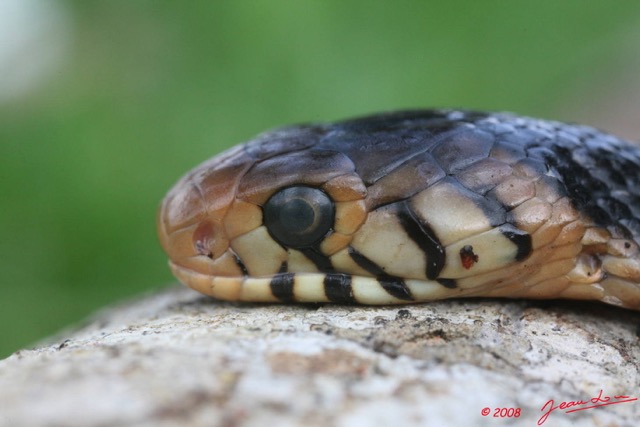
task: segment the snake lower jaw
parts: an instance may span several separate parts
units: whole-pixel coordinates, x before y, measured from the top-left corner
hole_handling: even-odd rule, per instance
[[[460,297],[481,297],[551,299],[597,300],[613,305],[636,310],[640,309],[640,300],[637,288],[634,284],[614,277],[607,277],[601,283],[579,284],[568,284],[561,292],[557,292],[557,279],[550,279],[533,286],[527,286],[526,280],[522,281],[506,282],[494,289],[482,286],[461,288],[448,288],[440,281],[418,280],[403,280],[395,281],[391,278],[356,276],[338,273],[280,273],[262,277],[242,276],[227,277],[204,274],[169,261],[169,265],[173,273],[182,283],[199,292],[220,300],[274,303],[294,302],[305,303],[324,303],[384,305],[415,303]]]
[[[446,281],[401,279],[392,277],[370,277],[337,273],[281,273],[257,277],[249,276],[219,276],[202,273],[169,261],[170,270],[182,283],[199,292],[220,300],[274,303],[292,302],[307,303],[325,303],[381,305],[416,303],[465,296],[491,296],[484,287],[468,288],[446,287]]]
[[[448,289],[436,281],[414,280],[402,280],[402,287],[390,281],[382,283],[380,278],[347,275],[339,273],[332,274],[318,273],[282,273],[260,277],[244,276],[227,277],[204,274],[169,261],[169,266],[172,272],[182,283],[199,292],[221,300],[261,302],[340,303],[354,303],[371,305],[404,304],[455,297],[463,293],[462,289]]]

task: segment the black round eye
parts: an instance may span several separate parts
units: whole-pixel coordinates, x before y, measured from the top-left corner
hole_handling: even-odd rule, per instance
[[[331,199],[322,191],[318,189],[304,186],[286,188],[275,193],[264,206],[264,222],[270,234],[283,246],[295,248],[309,247],[321,240],[333,226],[335,213],[334,206]]]

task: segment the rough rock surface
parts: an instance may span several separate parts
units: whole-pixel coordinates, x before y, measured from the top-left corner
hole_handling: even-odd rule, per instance
[[[0,426],[268,426],[469,426],[538,425],[546,402],[584,401],[588,403],[552,411],[543,426],[637,426],[640,419],[640,400],[566,413],[570,409],[592,405],[590,398],[610,399],[608,403],[640,397],[640,313],[597,304],[493,300],[463,300],[399,307],[377,307],[314,305],[260,305],[217,302],[184,288],[173,288],[97,314],[83,327],[56,338],[57,342],[31,350],[22,350],[0,362]],[[483,408],[489,408],[489,416],[482,416]],[[493,418],[496,413],[510,419]]]

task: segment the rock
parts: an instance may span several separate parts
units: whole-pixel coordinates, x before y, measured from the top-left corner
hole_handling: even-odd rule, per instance
[[[0,426],[267,426],[389,426],[484,426],[519,425],[536,426],[552,404],[568,408],[552,410],[543,426],[591,425],[606,426],[633,426],[640,418],[640,392],[640,313],[593,303],[490,300],[456,300],[409,306],[373,307],[321,305],[265,305],[218,302],[184,288],[173,288],[97,314],[84,326],[33,350],[22,350],[0,362]],[[570,410],[604,403],[609,405],[566,413]]]

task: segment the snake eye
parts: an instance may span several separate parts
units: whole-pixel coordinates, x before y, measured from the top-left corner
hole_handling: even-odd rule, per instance
[[[335,213],[333,202],[323,191],[311,187],[300,186],[286,188],[275,193],[264,206],[264,222],[271,236],[285,247],[300,248],[312,246],[326,235],[333,225]]]

